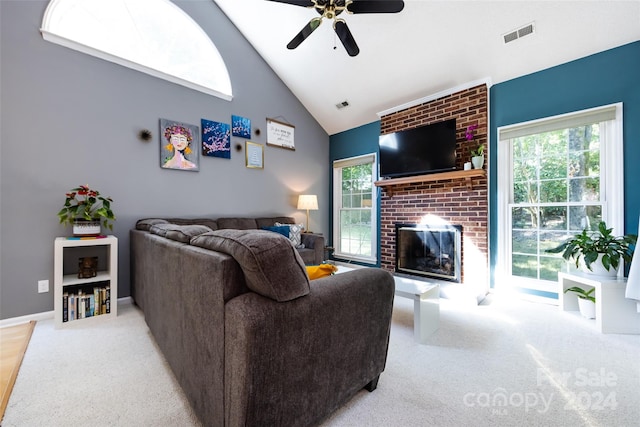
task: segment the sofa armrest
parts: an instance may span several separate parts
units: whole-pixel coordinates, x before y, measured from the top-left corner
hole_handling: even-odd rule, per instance
[[[243,294],[227,302],[225,309],[225,425],[315,425],[368,384],[376,380],[385,367],[394,294],[394,280],[390,273],[380,269],[364,268],[311,281],[311,293],[295,300],[279,303],[254,293]]]
[[[325,240],[323,234],[301,233],[301,243],[305,245],[305,248],[313,249],[315,254],[314,258],[316,265],[321,263],[325,260],[324,256]]]

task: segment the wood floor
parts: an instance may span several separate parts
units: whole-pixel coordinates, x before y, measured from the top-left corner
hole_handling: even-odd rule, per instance
[[[1,393],[0,410],[0,421],[4,415],[4,413],[24,355],[36,323],[35,321],[22,324],[3,328],[0,328],[0,389]]]

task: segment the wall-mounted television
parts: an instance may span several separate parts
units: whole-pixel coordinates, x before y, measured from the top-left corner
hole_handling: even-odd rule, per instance
[[[455,170],[456,156],[456,118],[419,127],[379,136],[379,174],[381,178],[401,177]]]

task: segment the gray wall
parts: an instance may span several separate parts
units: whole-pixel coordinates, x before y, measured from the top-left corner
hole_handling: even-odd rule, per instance
[[[119,296],[129,296],[129,230],[138,218],[153,216],[249,216],[279,214],[290,215],[304,222],[305,214],[295,208],[296,195],[307,192],[318,194],[320,207],[329,205],[329,137],[211,0],[175,2],[194,18],[211,37],[225,61],[232,80],[234,99],[228,102],[44,41],[39,31],[47,1],[4,1],[0,2],[1,70],[0,248],[1,252],[0,289],[0,319],[53,310],[53,241],[56,236],[71,235],[70,229],[58,224],[56,214],[63,204],[65,191],[80,184],[88,184],[114,199],[113,207],[117,217],[113,232],[119,239]],[[251,141],[265,143],[266,117],[283,119],[295,125],[295,151],[264,146],[264,171],[244,167],[244,152],[232,150],[232,160],[200,157],[200,172],[163,170],[159,166],[159,117],[199,125],[202,118],[230,123],[232,113],[250,118],[263,132]],[[328,208],[311,213],[311,229],[328,233]],[[152,130],[155,138],[150,142],[139,141],[136,133],[145,128]],[[37,280],[51,280],[51,292],[37,294]],[[245,140],[232,138],[233,143]]]

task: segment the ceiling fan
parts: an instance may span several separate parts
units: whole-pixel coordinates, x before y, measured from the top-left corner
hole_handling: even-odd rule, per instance
[[[323,18],[332,19],[334,30],[349,55],[353,57],[359,54],[359,48],[348,27],[345,20],[337,17],[345,11],[352,14],[369,13],[397,13],[403,10],[404,6],[404,1],[400,0],[267,0],[315,9],[321,16],[312,19],[287,45],[287,49],[294,49],[297,47],[318,28],[321,23]]]

